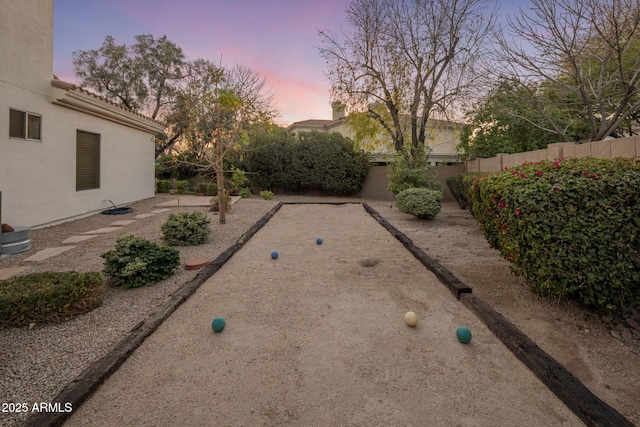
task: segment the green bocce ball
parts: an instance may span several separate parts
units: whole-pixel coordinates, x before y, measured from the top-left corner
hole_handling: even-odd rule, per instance
[[[472,337],[471,331],[466,327],[462,326],[457,329],[456,334],[456,335],[458,339],[461,343],[467,344],[471,341]]]
[[[226,324],[226,322],[224,318],[220,316],[213,318],[212,325],[212,329],[216,332],[220,332],[225,328]]]

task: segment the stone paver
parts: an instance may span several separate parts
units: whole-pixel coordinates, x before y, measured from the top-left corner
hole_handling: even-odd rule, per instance
[[[74,235],[62,241],[62,244],[72,244],[77,243],[97,237],[97,235]]]
[[[35,254],[23,260],[23,262],[38,262],[59,254],[74,248],[76,246],[64,246],[66,247],[61,247],[47,248],[38,252]]]
[[[148,218],[154,216],[156,215],[152,213],[149,213],[145,214],[139,214],[133,218],[140,219]]]
[[[5,280],[29,268],[28,266],[21,266],[17,267],[12,267],[4,268],[0,269],[0,280]]]
[[[169,208],[161,208],[163,209],[159,209],[152,211],[152,213],[157,214],[166,212],[172,210]]]
[[[129,225],[138,221],[134,219],[132,220],[121,220],[112,222],[110,225],[115,226],[124,226]]]
[[[91,234],[106,234],[111,232],[116,231],[121,229],[121,227],[106,227],[104,228],[93,230],[80,234],[86,235]]]

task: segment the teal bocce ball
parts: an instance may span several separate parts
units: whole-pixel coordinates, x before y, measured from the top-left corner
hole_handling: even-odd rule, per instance
[[[462,326],[457,329],[456,334],[456,335],[458,339],[461,343],[467,344],[471,341],[472,337],[471,331],[466,327]]]
[[[225,328],[226,324],[226,322],[224,318],[220,316],[213,318],[212,325],[212,329],[216,332],[220,332]]]

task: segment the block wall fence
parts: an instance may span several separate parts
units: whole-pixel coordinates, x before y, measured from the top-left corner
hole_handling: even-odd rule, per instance
[[[550,144],[544,149],[527,152],[511,154],[500,154],[491,158],[480,158],[466,161],[466,172],[493,172],[500,171],[506,168],[519,165],[526,162],[535,162],[543,160],[553,160],[563,158],[581,158],[585,157],[606,158],[624,157],[629,158],[640,158],[640,136],[634,136],[579,144],[571,143],[560,143]]]

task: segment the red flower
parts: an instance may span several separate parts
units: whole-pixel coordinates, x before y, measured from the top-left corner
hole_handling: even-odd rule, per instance
[[[521,214],[521,210],[519,209],[518,208],[515,212],[516,215],[520,215]]]
[[[538,170],[535,174],[536,176],[540,176],[544,173],[543,172],[539,170],[539,172]]]

